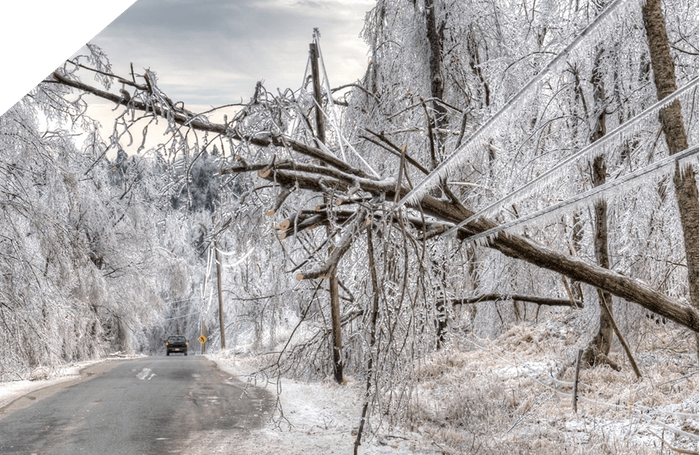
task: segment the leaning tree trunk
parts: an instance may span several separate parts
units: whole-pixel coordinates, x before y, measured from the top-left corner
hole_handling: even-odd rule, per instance
[[[691,164],[681,168],[677,164],[674,176],[675,191],[683,232],[688,273],[689,294],[692,306],[698,308],[699,265],[698,260],[699,226],[698,189],[695,183],[695,172]],[[660,0],[648,0],[643,8],[643,14],[658,100],[663,99],[676,90],[675,66],[670,51],[670,47]],[[659,115],[669,152],[672,155],[688,148],[688,142],[684,124],[680,101],[676,100],[661,111]]]

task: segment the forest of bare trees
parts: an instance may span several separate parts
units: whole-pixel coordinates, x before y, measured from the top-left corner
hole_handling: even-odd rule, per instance
[[[347,82],[325,72],[321,36],[314,30],[303,87],[273,93],[258,83],[250,100],[219,124],[211,119],[212,112],[196,113],[158,88],[157,69],[112,68],[104,51],[94,46],[56,70],[0,119],[0,217],[0,378],[22,378],[38,367],[103,356],[112,350],[154,352],[168,333],[178,331],[196,339],[204,321],[212,347],[226,343],[229,348],[271,353],[268,371],[307,378],[331,377],[342,385],[347,374],[362,378],[365,391],[355,449],[370,426],[409,414],[416,369],[427,356],[453,345],[466,333],[494,338],[516,324],[566,316],[570,329],[579,332],[585,365],[638,370],[630,345],[638,338],[634,328],[652,316],[698,336],[698,27],[698,3],[683,0],[539,2],[379,0],[367,16],[362,34],[369,48],[369,65],[361,79]],[[94,98],[112,102],[116,119],[111,136],[102,139],[83,109]],[[168,124],[165,137],[147,135],[156,122]],[[619,349],[624,366],[609,355]]]

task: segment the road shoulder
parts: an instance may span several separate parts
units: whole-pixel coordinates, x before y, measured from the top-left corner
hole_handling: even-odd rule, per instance
[[[0,419],[17,410],[25,408],[62,390],[83,382],[96,378],[115,367],[122,358],[114,357],[109,357],[103,359],[83,362],[67,365],[54,372],[55,376],[48,379],[0,382]]]

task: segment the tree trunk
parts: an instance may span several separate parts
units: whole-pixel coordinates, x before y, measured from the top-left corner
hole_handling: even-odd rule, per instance
[[[447,284],[446,261],[439,261],[434,258],[431,258],[432,265],[438,274],[437,278],[440,283],[439,289],[436,296],[436,319],[435,323],[436,329],[436,349],[441,349],[445,340],[445,335],[447,328],[447,324],[448,314],[446,288],[447,290]]]
[[[431,136],[431,162],[433,170],[442,161],[444,153],[445,134],[440,132],[447,124],[447,109],[438,101],[443,99],[444,89],[442,70],[443,38],[443,27],[437,24],[435,0],[425,0],[425,15],[426,31],[429,47],[430,95],[433,100],[431,104],[433,115],[429,115],[426,108],[429,132]],[[443,345],[447,326],[447,310],[445,291],[446,293],[446,263],[433,260],[433,264],[440,275],[442,290],[442,295],[436,299],[436,348],[441,349]]]
[[[698,197],[698,189],[695,183],[695,171],[689,163],[682,169],[677,165],[673,179],[684,239],[687,264],[690,300],[693,307],[698,308],[699,267],[698,262],[699,224]],[[663,99],[676,90],[675,66],[670,51],[670,47],[660,0],[648,0],[642,10],[647,36],[658,99]],[[676,100],[661,111],[659,115],[669,152],[672,155],[688,148],[688,142],[684,124],[680,102]]]
[[[447,123],[447,109],[438,101],[443,99],[444,92],[444,85],[442,72],[443,44],[443,32],[444,28],[443,24],[438,25],[435,14],[436,10],[435,0],[425,0],[426,14],[426,32],[430,49],[429,56],[429,67],[431,87],[432,106],[435,116],[433,126],[436,129],[442,129]],[[442,156],[444,144],[444,134],[437,131],[437,162],[442,161]]]
[[[582,229],[583,222],[580,211],[573,214],[572,221],[573,223],[571,237],[571,249],[570,254],[573,256],[578,256],[583,235],[583,227]],[[577,300],[583,302],[584,298],[581,283],[565,277],[564,279],[568,279],[574,300]]]
[[[343,378],[342,345],[341,318],[339,300],[339,290],[336,269],[334,266],[329,279],[329,289],[331,308],[333,347],[333,356],[334,378],[338,384],[343,384]]]
[[[612,322],[608,314],[603,307],[609,302],[608,309],[612,315],[612,297],[608,291],[602,291],[599,293],[600,305],[599,331],[589,344],[584,354],[584,362],[590,365],[594,365],[600,353],[606,356],[609,354],[612,342],[613,332]],[[600,201],[595,204],[595,225],[594,244],[595,254],[598,265],[609,270],[609,260],[607,238],[607,205],[606,201]],[[593,185],[598,186],[605,183],[606,166],[605,161],[603,156],[597,156],[593,162]]]
[[[594,365],[601,354],[608,356],[612,344],[613,328],[611,319],[612,313],[612,297],[608,291],[600,291],[599,296],[600,302],[599,331],[589,344],[584,355],[584,362],[590,365]],[[600,48],[596,57],[591,81],[594,87],[593,96],[595,112],[597,116],[595,127],[590,139],[591,143],[595,142],[606,134],[606,120],[605,87],[600,69],[600,65],[604,50]],[[604,199],[595,203],[594,209],[595,217],[594,249],[598,265],[609,270],[607,211],[607,203]],[[606,165],[604,156],[600,155],[594,158],[592,165],[592,182],[594,187],[604,184],[606,180]],[[606,302],[609,302],[608,308],[610,315],[605,310]]]

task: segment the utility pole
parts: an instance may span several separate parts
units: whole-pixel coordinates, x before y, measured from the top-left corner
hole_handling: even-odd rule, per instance
[[[314,93],[314,98],[317,105],[315,111],[316,115],[317,137],[319,141],[325,144],[326,140],[324,115],[321,109],[322,103],[321,87],[320,82],[318,62],[318,53],[316,43],[313,42],[309,44],[310,49],[311,71]]]
[[[225,332],[224,317],[223,306],[222,283],[222,276],[220,256],[218,245],[218,241],[216,238],[214,241],[215,255],[217,274],[217,286],[219,306],[220,337],[221,339],[221,348],[225,349],[226,346],[225,341]]]
[[[338,279],[337,277],[336,267],[333,267],[328,276],[331,312],[333,345],[333,357],[334,377],[337,383],[343,384],[342,346],[341,317],[340,315]],[[324,115],[321,109],[322,103],[321,87],[319,73],[318,61],[319,55],[316,40],[317,31],[315,28],[314,33],[314,42],[310,43],[311,72],[314,91],[314,98],[316,102],[316,115],[317,137],[319,141],[325,144],[326,140],[325,129]],[[327,207],[331,208],[331,202],[326,194],[324,196],[324,202]],[[328,236],[332,235],[332,229],[327,226],[326,231]],[[328,250],[329,256],[333,251],[333,245]]]

